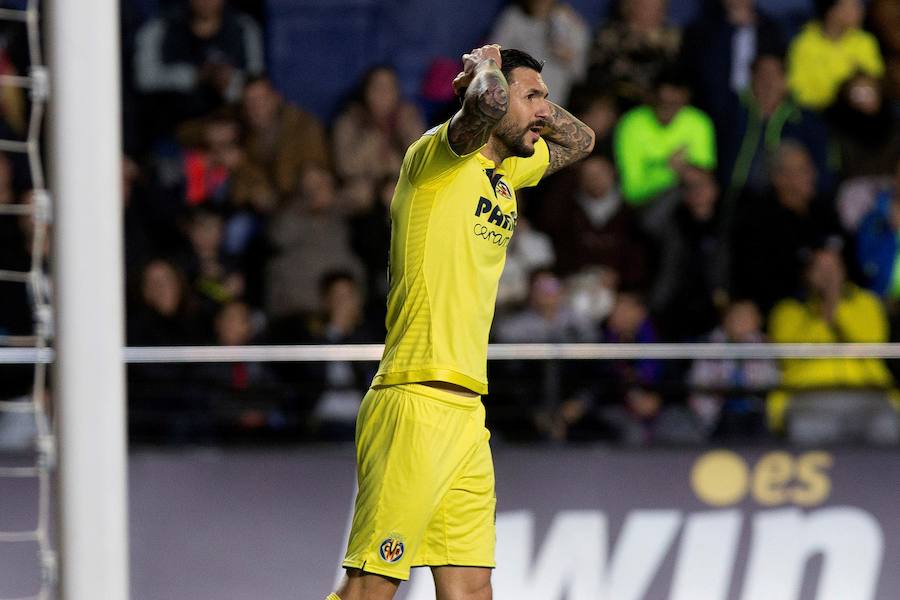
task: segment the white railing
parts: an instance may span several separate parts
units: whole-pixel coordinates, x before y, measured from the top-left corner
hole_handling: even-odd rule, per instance
[[[489,360],[622,360],[648,358],[661,359],[772,359],[795,358],[900,358],[900,343],[782,344],[753,343],[749,344],[693,343],[621,344],[580,343],[576,344],[490,344],[488,354]],[[124,349],[124,360],[128,363],[200,363],[223,362],[301,362],[376,361],[381,358],[383,346],[379,344],[348,344],[342,345],[214,346],[152,347],[129,347]],[[0,364],[28,364],[53,362],[54,357],[53,349],[17,348],[0,348]]]

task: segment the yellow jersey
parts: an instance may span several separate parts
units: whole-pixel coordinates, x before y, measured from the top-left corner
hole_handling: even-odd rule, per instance
[[[460,385],[482,395],[487,393],[486,360],[489,331],[493,317],[499,279],[504,266],[507,247],[517,225],[516,189],[536,185],[550,164],[547,143],[539,138],[532,157],[509,157],[498,166],[478,151],[459,157],[448,144],[448,122],[429,130],[407,150],[391,205],[392,230],[389,273],[390,283],[386,321],[387,333],[384,353],[372,386],[431,381],[441,381]]]
[[[832,103],[837,95],[841,85],[859,71],[878,78],[884,75],[884,65],[877,41],[872,34],[858,28],[852,29],[836,40],[826,37],[820,22],[814,21],[807,24],[792,42],[788,52],[788,85],[799,105],[816,110],[822,110]]]

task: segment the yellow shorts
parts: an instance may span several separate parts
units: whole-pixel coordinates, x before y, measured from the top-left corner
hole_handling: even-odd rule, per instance
[[[369,390],[362,403],[356,425],[358,490],[348,549],[343,566],[404,580],[409,579],[410,567],[447,565],[494,567],[495,533],[495,506],[494,473],[483,404],[479,398],[468,398],[419,384],[401,384]]]

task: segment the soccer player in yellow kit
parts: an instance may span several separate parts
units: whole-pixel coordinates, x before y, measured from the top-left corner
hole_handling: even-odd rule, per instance
[[[480,395],[487,392],[486,355],[498,284],[508,245],[517,225],[516,189],[535,185],[544,177],[586,156],[594,146],[592,130],[546,98],[549,92],[540,75],[542,64],[524,52],[491,46],[481,47],[463,56],[464,69],[452,84],[463,100],[461,109],[447,122],[425,133],[406,153],[391,206],[392,230],[386,345],[378,373],[361,405],[356,427],[358,491],[346,560],[347,578],[327,600],[390,600],[413,566],[431,566],[438,600],[491,600],[490,574],[494,563],[495,529],[494,472]]]

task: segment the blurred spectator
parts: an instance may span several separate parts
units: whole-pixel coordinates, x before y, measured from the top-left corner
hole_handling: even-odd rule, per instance
[[[591,52],[588,80],[597,89],[611,89],[621,103],[621,108],[626,109],[647,102],[659,74],[669,65],[677,60],[681,43],[681,32],[666,22],[668,0],[618,0],[614,20],[600,27],[595,35]]]
[[[277,380],[267,364],[260,363],[234,362],[230,363],[213,363],[199,366],[197,378],[204,383],[206,401],[217,425],[227,431],[236,429],[241,432],[280,429],[286,424],[281,403],[282,397]],[[214,320],[215,343],[222,346],[246,346],[256,342],[256,328],[251,308],[245,302],[231,301],[221,306]]]
[[[189,250],[181,261],[182,268],[197,298],[200,302],[201,315],[210,323],[223,305],[241,298],[245,290],[246,284],[244,275],[236,264],[226,254],[224,248],[224,229],[225,223],[221,215],[201,207],[191,210],[186,226]]]
[[[28,286],[24,282],[0,280],[0,346],[10,345],[7,336],[32,336],[36,333],[32,305],[33,299]],[[33,240],[34,228],[31,216],[15,217],[3,214],[0,218],[0,270],[19,272],[29,272],[32,266]],[[0,365],[0,400],[30,393],[33,383],[34,369],[29,365]],[[10,164],[4,155],[0,155],[0,205],[17,204],[12,188]],[[28,203],[28,194],[22,197],[22,203]],[[45,250],[50,248],[45,243]]]
[[[459,110],[460,102],[452,86],[447,82],[452,82],[459,71],[459,61],[457,57],[439,56],[431,60],[421,80],[421,86],[418,104],[423,110],[426,123],[441,123],[448,120]]]
[[[15,195],[15,168],[13,163],[9,156],[5,153],[0,152],[0,204],[7,205],[14,204],[16,200]]]
[[[559,105],[568,106],[571,87],[585,76],[590,38],[587,24],[571,6],[557,0],[512,0],[500,14],[488,39],[506,48],[517,48],[525,51],[545,62],[541,74],[550,91],[551,96]]]
[[[594,90],[590,85],[583,85],[573,89],[570,104],[571,112],[578,118],[592,129],[595,135],[595,145],[593,153],[597,154],[612,155],[613,151],[613,133],[619,117],[619,111],[615,97],[607,92]],[[565,169],[562,173],[568,172]]]
[[[129,313],[127,339],[129,345],[150,346],[187,345],[199,343],[203,336],[196,326],[194,301],[190,294],[186,276],[170,261],[163,259],[151,259],[142,270],[136,302]]]
[[[660,389],[663,382],[664,368],[662,361],[651,359],[639,359],[631,361],[613,361],[610,369],[611,380],[602,383],[614,390],[614,400],[601,408],[601,421],[615,432],[620,442],[629,445],[698,443],[702,441],[701,431],[684,407],[665,402]],[[648,306],[639,295],[632,293],[621,293],[603,331],[603,341],[610,343],[653,343],[659,341],[650,319]]]
[[[240,124],[236,119],[225,114],[218,114],[209,118],[203,125],[203,144],[201,148],[186,151],[181,159],[183,196],[188,207],[202,206],[220,213],[225,219],[222,244],[222,252],[231,259],[248,275],[246,299],[256,303],[260,302],[261,272],[264,256],[264,233],[267,221],[276,204],[276,195],[267,178],[260,168],[249,161],[240,144]]]
[[[625,290],[619,293],[612,312],[602,329],[602,340],[607,343],[657,343],[659,339],[651,319],[648,305],[640,293]],[[618,383],[626,387],[633,384],[655,385],[661,382],[664,366],[661,360],[644,358],[634,360],[614,361],[613,368]]]
[[[717,126],[731,111],[730,97],[745,91],[750,85],[752,65],[756,57],[765,54],[778,56],[784,54],[786,43],[781,28],[769,15],[755,6],[755,0],[706,0],[701,15],[685,32],[681,59],[690,71],[695,103],[701,109],[710,114]]]
[[[353,441],[357,413],[362,399],[374,376],[374,369],[372,363],[333,361],[315,365],[310,378],[318,390],[312,417],[312,425],[318,438],[333,441]],[[319,283],[322,311],[318,318],[313,320],[310,329],[310,339],[312,343],[331,344],[374,343],[382,341],[364,320],[362,293],[353,273],[345,271],[333,271],[324,274]]]
[[[181,440],[186,436],[193,439],[202,432],[207,433],[210,417],[204,389],[196,385],[197,365],[171,363],[128,365],[129,407],[129,419],[137,437],[157,439],[161,436],[168,441]],[[186,276],[170,261],[163,259],[152,259],[144,267],[128,313],[126,338],[129,346],[168,346],[191,345],[205,342],[209,337],[197,321],[194,301],[190,294]]]
[[[874,32],[880,43],[880,47],[884,56],[885,64],[886,96],[896,107],[900,106],[900,4],[895,0],[872,0],[868,6],[870,30]]]
[[[220,113],[208,118],[203,125],[202,147],[185,151],[183,159],[184,197],[187,204],[191,206],[208,203],[230,210],[248,209],[263,214],[270,212],[275,206],[275,195],[265,175],[260,168],[249,160],[241,145],[241,127],[236,118]]]
[[[539,369],[530,361],[505,361],[491,366],[492,387],[489,410],[495,413],[492,418],[505,421],[507,425],[525,431],[533,426],[533,417],[553,409],[577,384],[580,365],[548,359]],[[561,280],[550,269],[539,269],[531,274],[528,305],[517,312],[507,315],[498,314],[495,318],[492,333],[496,343],[567,343],[592,341],[594,333],[590,323],[569,306],[567,292]]]
[[[690,387],[689,406],[708,435],[715,439],[736,440],[759,439],[765,435],[766,427],[764,402],[766,393],[779,383],[780,376],[776,361],[769,359],[697,359],[693,363],[686,379]],[[762,316],[754,303],[746,299],[732,302],[725,311],[721,324],[713,330],[705,341],[711,343],[761,343],[766,341],[762,328]]]
[[[654,359],[637,359],[593,363],[588,384],[563,402],[548,421],[550,437],[554,439],[585,440],[595,439],[599,436],[610,436],[620,443],[632,446],[658,444],[688,444],[699,443],[703,440],[701,431],[685,407],[664,399],[661,389],[664,375],[662,362]],[[652,343],[657,341],[646,304],[639,295],[631,292],[624,292],[619,295],[614,308],[603,329],[604,341],[612,343]]]
[[[570,275],[590,266],[603,266],[615,280],[630,288],[644,284],[647,273],[647,258],[638,234],[636,220],[631,208],[623,201],[616,182],[616,175],[611,160],[602,156],[591,156],[575,167],[579,185],[575,192],[546,205],[541,222],[552,238],[557,257],[557,266],[561,274]]]
[[[299,194],[278,210],[269,224],[268,237],[275,253],[266,268],[267,311],[273,318],[292,314],[314,311],[320,302],[315,287],[324,273],[334,270],[350,270],[358,279],[362,271],[361,264],[353,254],[350,244],[350,230],[345,218],[347,200],[338,192],[332,172],[320,166],[309,164],[305,168],[301,177]]]
[[[634,385],[629,388],[621,404],[608,406],[601,410],[601,419],[605,426],[614,431],[618,443],[629,446],[645,446],[696,445],[704,442],[704,435],[698,424],[691,414],[684,406],[673,401],[666,401],[657,390],[641,385]]]
[[[0,137],[8,139],[24,139],[27,133],[28,121],[28,110],[24,88],[13,85],[3,85],[0,89]],[[16,67],[14,56],[16,52],[15,45],[22,42],[16,41],[17,35],[15,29],[21,29],[18,25],[11,22],[0,23],[0,75],[7,76],[28,75]]]
[[[375,194],[375,184],[383,177],[397,175],[407,147],[421,135],[425,129],[423,120],[417,108],[411,103],[402,98],[396,72],[392,67],[379,66],[370,70],[364,77],[354,98],[344,111],[335,119],[333,133],[333,160],[337,174],[341,179],[356,202],[364,203]]]
[[[862,273],[866,277],[869,289],[879,295],[895,302],[900,301],[900,253],[900,198],[900,158],[895,165],[894,185],[880,191],[876,198],[874,207],[862,220],[857,233],[857,250]]]
[[[148,121],[148,131],[156,135],[187,119],[202,116],[226,104],[239,100],[246,76],[260,75],[264,67],[263,46],[259,27],[251,18],[228,8],[225,0],[190,0],[188,6],[179,7],[144,24],[137,33],[134,63],[136,90],[149,96],[144,113]]]
[[[529,296],[529,276],[534,271],[553,267],[555,260],[553,246],[549,237],[544,233],[535,229],[526,217],[521,215],[516,219],[515,234],[508,245],[504,267],[499,283],[496,303],[498,311],[511,306],[521,305]],[[523,208],[522,199],[519,199],[519,210]]]
[[[495,336],[498,342],[507,343],[559,343],[589,341],[593,338],[589,322],[580,321],[568,305],[566,291],[560,279],[550,269],[539,269],[531,274],[528,306],[517,313],[505,317],[499,316],[495,327]]]
[[[718,124],[719,163],[719,177],[732,196],[745,191],[761,194],[770,183],[769,167],[772,155],[783,141],[790,139],[802,143],[813,159],[819,175],[820,188],[829,189],[833,179],[828,166],[830,144],[825,123],[814,113],[800,108],[790,96],[787,86],[783,59],[777,55],[760,53],[753,62],[750,84],[739,96],[732,95],[732,107]]]
[[[366,304],[365,313],[368,321],[383,325],[389,288],[388,264],[391,239],[391,219],[390,208],[397,181],[396,177],[390,176],[382,179],[376,186],[376,196],[365,206],[358,207],[348,220],[351,234],[351,243],[354,252],[365,268],[364,287],[366,291]]]
[[[295,193],[303,166],[310,161],[327,167],[330,159],[323,127],[315,116],[285,101],[265,75],[249,79],[244,89],[242,103],[244,124],[247,132],[245,143],[249,160],[263,168],[270,181],[274,183],[275,189],[282,198]]]
[[[651,293],[650,307],[666,338],[677,341],[691,340],[710,331],[717,324],[717,307],[725,293],[725,257],[718,210],[719,188],[710,171],[689,167],[683,174],[680,192],[681,201],[661,235],[659,265]]]
[[[783,426],[790,442],[805,445],[864,442],[880,444],[893,444],[900,440],[900,424],[891,401],[893,381],[883,359],[830,358],[826,359],[785,359],[782,364],[784,389],[771,394],[769,410],[775,427]],[[808,296],[802,301],[787,299],[777,305],[770,318],[770,337],[776,343],[822,343],[853,342],[882,343],[888,341],[888,325],[884,310],[877,296],[848,282],[841,253],[830,244],[811,252],[805,274]]]
[[[154,228],[153,215],[148,213],[148,202],[140,168],[134,160],[127,156],[123,156],[122,167],[123,185],[122,189],[123,199],[123,230],[125,243],[124,248],[126,277],[130,279],[139,276],[139,270],[156,250],[155,245],[156,241]]]
[[[615,135],[616,161],[620,171],[622,192],[626,200],[633,206],[646,206],[664,192],[672,190],[677,186],[680,174],[690,165],[710,170],[716,166],[715,130],[707,114],[690,105],[691,93],[683,71],[672,68],[662,73],[656,81],[651,103],[633,109],[624,114],[617,127]]]
[[[894,166],[894,157],[900,154],[900,115],[895,115],[890,104],[884,97],[882,80],[863,74],[859,74],[847,80],[841,87],[835,100],[825,114],[838,147],[842,174],[848,178],[886,174],[891,172]]]
[[[801,292],[804,250],[842,232],[833,206],[817,193],[815,168],[808,153],[803,146],[794,142],[783,142],[773,155],[771,164],[772,186],[763,195],[747,194],[739,199],[735,219],[731,226],[730,234],[732,242],[730,276],[731,297],[751,298],[764,312],[768,312],[777,301]]]
[[[801,106],[821,111],[833,102],[841,85],[860,71],[873,77],[881,77],[885,71],[877,40],[869,33],[861,29],[864,13],[863,0],[815,0],[816,19],[806,24],[800,34],[792,41],[788,56],[788,82],[795,98]]]

